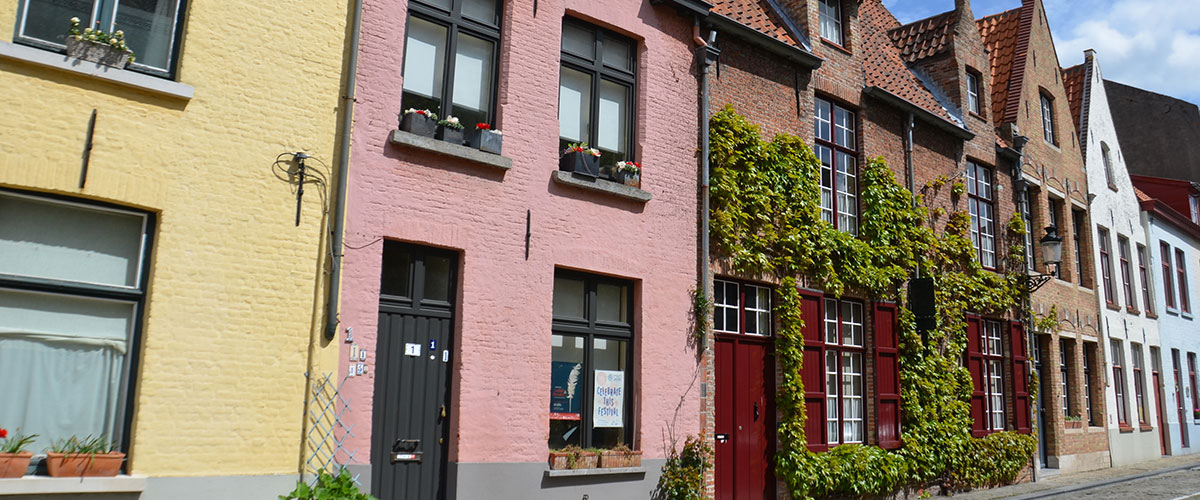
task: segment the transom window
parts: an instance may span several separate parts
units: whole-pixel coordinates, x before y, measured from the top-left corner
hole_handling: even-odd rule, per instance
[[[1048,143],[1053,144],[1057,144],[1056,139],[1054,119],[1053,99],[1043,93],[1040,97],[1041,108],[1044,133],[1044,140]]]
[[[1130,256],[1130,248],[1128,238],[1118,235],[1120,270],[1127,307],[1132,310],[1136,310],[1138,306],[1136,297],[1133,290],[1132,275]]]
[[[20,3],[15,41],[56,51],[64,51],[71,18],[79,18],[81,28],[92,27],[111,33],[122,31],[128,47],[134,52],[135,61],[128,66],[133,70],[172,78],[179,50],[181,27],[186,8],[184,0],[25,0]]]
[[[996,265],[995,228],[995,222],[993,198],[993,181],[991,169],[968,161],[967,166],[967,181],[969,197],[969,209],[972,223],[971,232],[972,243],[976,250],[979,261],[984,268],[994,269]]]
[[[714,331],[728,333],[740,333],[764,336],[770,335],[772,329],[770,288],[723,280],[714,280],[714,317],[713,325]]]
[[[815,152],[822,162],[821,175],[821,204],[822,218],[836,228],[857,236],[858,226],[856,130],[855,113],[825,99],[815,98]]]
[[[415,0],[410,2],[406,36],[401,109],[428,109],[443,117],[455,116],[464,124],[486,123],[493,124],[498,52],[500,37],[500,4],[498,0]]]
[[[1005,420],[1003,366],[1003,348],[1001,332],[1001,323],[996,321],[985,320],[981,321],[981,352],[984,364],[984,383],[986,407],[985,407],[987,430],[992,431],[1002,431],[1005,427]]]
[[[829,444],[863,443],[865,433],[864,376],[864,360],[865,342],[863,307],[859,302],[826,298],[824,323],[826,380],[826,419]]]
[[[980,75],[972,70],[967,70],[966,75],[968,110],[976,114],[982,114],[980,94]]]
[[[635,92],[635,68],[637,44],[634,40],[602,28],[569,18],[564,18],[562,29],[559,105],[558,113],[560,128],[560,152],[571,143],[585,142],[601,151],[602,175],[611,175],[609,167],[619,161],[632,159],[634,155],[633,133],[635,118],[634,98]]]
[[[632,445],[632,344],[634,332],[632,322],[633,288],[631,282],[599,276],[559,270],[555,274],[553,301],[550,418],[549,447],[557,450],[567,445],[608,448],[621,444]]]
[[[820,32],[822,38],[840,45],[844,45],[842,19],[841,0],[818,0],[819,10]]]

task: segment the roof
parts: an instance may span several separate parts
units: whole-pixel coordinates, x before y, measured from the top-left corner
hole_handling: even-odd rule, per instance
[[[1148,195],[1140,189],[1135,186],[1134,189],[1137,198],[1139,202],[1146,202],[1154,199]]]
[[[781,18],[780,14],[774,10],[767,0],[718,0],[713,3],[712,12],[724,16],[777,40],[799,48],[804,48],[803,44],[791,35],[787,29],[787,21]]]
[[[952,107],[945,106],[938,99],[939,93],[944,94],[933,82],[932,78],[921,79],[920,71],[906,64],[900,49],[893,44],[889,31],[901,28],[900,22],[877,0],[862,2],[859,7],[859,16],[863,39],[862,46],[872,48],[864,53],[863,68],[866,87],[878,87],[962,129],[963,120],[951,112]]]
[[[935,16],[910,23],[891,30],[889,35],[893,43],[900,51],[900,55],[904,62],[911,64],[925,58],[943,53],[949,49],[954,36],[954,26],[957,19],[953,10]]]
[[[1082,129],[1083,125],[1081,121],[1083,101],[1084,101],[1084,84],[1086,77],[1086,68],[1082,63],[1075,66],[1062,70],[1062,78],[1073,120],[1078,130]]]
[[[996,126],[1016,121],[1025,64],[1024,57],[1017,57],[1025,54],[1028,46],[1032,15],[1025,15],[1025,7],[1020,7],[977,20],[976,22],[989,55],[991,72],[990,79],[993,114]]]
[[[1124,158],[1131,174],[1185,180],[1200,183],[1200,109],[1194,104],[1171,97],[1106,80],[1104,84],[1110,110]]]

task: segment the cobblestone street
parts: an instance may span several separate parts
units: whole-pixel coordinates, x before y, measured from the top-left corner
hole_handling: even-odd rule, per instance
[[[1200,499],[1200,456],[1192,455],[1180,457],[1169,457],[1136,465],[1099,470],[1061,476],[1049,476],[1036,483],[1029,483],[956,495],[956,499],[976,500],[999,499],[1025,500],[1040,499],[1124,499],[1171,500]]]

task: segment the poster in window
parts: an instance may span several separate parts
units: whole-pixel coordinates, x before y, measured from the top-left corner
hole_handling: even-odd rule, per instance
[[[579,390],[582,367],[582,363],[555,361],[552,364],[552,387],[551,391],[550,420],[580,420],[582,397]]]
[[[593,427],[597,428],[610,427],[623,428],[624,378],[624,371],[595,370],[595,382]]]

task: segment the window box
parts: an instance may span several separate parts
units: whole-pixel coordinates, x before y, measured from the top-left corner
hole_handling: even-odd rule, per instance
[[[435,138],[456,145],[462,145],[465,143],[464,138],[464,133],[462,128],[456,128],[444,125],[438,125],[435,134]]]
[[[66,38],[67,56],[120,69],[125,68],[131,55],[130,51],[122,50],[107,44],[86,40],[80,40],[70,36]]]
[[[640,188],[640,174],[627,172],[618,170],[619,171],[614,172],[614,179],[618,182],[627,186],[636,188]]]
[[[549,464],[552,470],[581,469],[593,469],[598,467],[599,455],[595,452],[579,449],[572,449],[568,448],[563,450],[551,451],[549,455]]]
[[[51,477],[115,477],[119,471],[126,455],[120,452],[100,453],[91,454],[77,453],[68,454],[48,452],[46,460],[47,471]]]
[[[586,151],[581,151],[567,150],[559,160],[559,170],[569,172],[586,175],[593,177],[599,177],[599,157],[592,154]]]
[[[32,457],[32,452],[22,452],[18,453],[0,453],[0,478],[18,478],[24,475],[27,470]]]
[[[476,128],[465,132],[465,140],[466,146],[499,155],[502,150],[502,141],[503,137],[500,132],[487,129]]]
[[[624,468],[641,467],[642,461],[642,451],[622,450],[602,450],[599,455],[599,468]]]
[[[402,115],[399,126],[399,129],[406,132],[426,137],[434,137],[438,127],[436,121],[431,117],[421,112],[406,112]]]
[[[1066,429],[1082,429],[1083,425],[1083,421],[1079,419],[1074,420],[1065,420],[1064,423]]]

